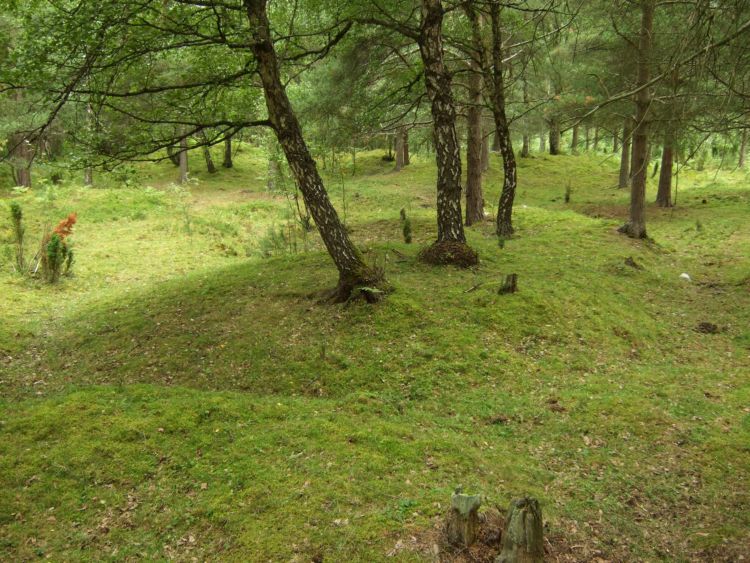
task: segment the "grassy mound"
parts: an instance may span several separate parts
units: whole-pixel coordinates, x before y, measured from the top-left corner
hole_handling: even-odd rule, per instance
[[[436,268],[419,262],[416,248],[435,239],[433,165],[424,157],[397,174],[375,154],[358,157],[358,175],[347,181],[347,224],[370,263],[382,264],[394,291],[382,304],[322,305],[316,296],[336,283],[336,272],[314,235],[276,236],[290,221],[284,195],[264,192],[259,155],[246,149],[232,171],[223,171],[183,193],[168,188],[169,164],[149,169],[151,188],[57,189],[52,205],[38,194],[11,195],[26,208],[33,236],[49,215],[78,211],[76,276],[53,289],[17,278],[4,268],[0,283],[0,559],[15,560],[46,556],[55,560],[128,559],[314,560],[425,560],[432,546],[421,541],[447,508],[454,486],[486,494],[488,507],[527,493],[539,498],[552,535],[566,538],[572,560],[735,560],[747,549],[750,422],[750,316],[748,191],[741,173],[682,174],[677,208],[648,210],[650,242],[632,240],[615,233],[625,216],[627,193],[612,188],[617,170],[601,156],[522,159],[515,217],[516,235],[499,248],[490,222],[466,230],[482,261],[475,269]],[[408,208],[416,245],[401,244],[399,209]],[[519,293],[501,296],[496,292],[509,272],[519,273]],[[486,200],[497,200],[501,165],[493,159]],[[570,204],[563,203],[568,179],[575,180]],[[715,333],[696,330],[702,322],[717,326]]]

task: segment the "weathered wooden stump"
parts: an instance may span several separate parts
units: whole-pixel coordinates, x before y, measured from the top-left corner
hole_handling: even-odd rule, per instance
[[[517,274],[514,273],[507,276],[506,277],[503,284],[498,291],[499,295],[513,293],[517,292]]]
[[[541,511],[537,499],[527,498],[512,500],[506,519],[502,542],[502,550],[500,555],[494,563],[543,563],[544,559],[543,536],[543,524]]]
[[[477,539],[479,528],[479,523],[478,510],[481,504],[481,497],[478,495],[466,495],[461,493],[459,488],[451,497],[451,509],[448,515],[446,526],[446,535],[449,543],[455,546],[467,547],[473,544]]]

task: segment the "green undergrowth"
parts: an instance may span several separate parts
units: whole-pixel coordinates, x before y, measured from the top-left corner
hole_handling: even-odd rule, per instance
[[[357,175],[345,159],[339,171],[323,170],[331,196],[368,260],[383,265],[395,291],[380,305],[320,305],[320,292],[335,285],[336,274],[316,235],[296,230],[286,196],[265,191],[265,161],[260,150],[244,147],[234,169],[210,176],[199,172],[188,190],[171,186],[174,169],[168,161],[142,168],[137,185],[88,189],[68,183],[49,193],[2,194],[23,204],[35,237],[46,223],[77,211],[75,276],[52,288],[14,275],[7,259],[0,274],[0,559],[48,557],[54,560],[386,560],[423,560],[427,553],[395,547],[433,527],[458,483],[502,506],[520,494],[539,497],[551,532],[615,560],[718,560],[746,554],[750,468],[750,268],[750,190],[743,172],[682,172],[675,209],[648,209],[649,241],[633,241],[615,233],[626,217],[627,191],[614,188],[617,164],[605,154],[521,159],[514,223],[518,233],[499,248],[490,221],[467,230],[482,263],[474,270],[428,267],[415,260],[419,249],[434,239],[434,166],[431,155],[415,155],[414,163],[398,174],[376,152],[357,155]],[[494,156],[487,182],[488,209],[497,198],[501,164]],[[410,214],[415,244],[401,242],[400,208]],[[518,273],[519,293],[498,295],[505,274]],[[716,335],[698,331],[699,322],[716,324]]]

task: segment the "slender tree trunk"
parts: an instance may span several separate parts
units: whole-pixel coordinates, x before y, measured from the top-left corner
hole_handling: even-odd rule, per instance
[[[489,92],[496,134],[503,161],[504,182],[499,201],[496,222],[496,233],[501,239],[513,235],[512,213],[517,183],[517,169],[506,112],[505,88],[502,64],[502,34],[500,18],[500,1],[492,0],[489,5],[490,11],[492,34],[491,46],[487,46],[482,38],[481,27],[482,23],[474,9],[473,2],[467,3],[467,14],[471,21],[473,42],[479,48],[486,90]]]
[[[409,134],[408,129],[404,128],[403,131],[403,163],[405,166],[410,164]]]
[[[576,155],[578,154],[579,136],[579,126],[575,125],[572,130],[571,149],[572,154]]]
[[[202,150],[208,173],[213,174],[217,172],[217,170],[212,157],[210,149],[208,145],[208,139],[205,133],[201,131],[200,136],[202,143],[203,143]]]
[[[613,141],[612,152],[615,154],[620,150],[618,132],[616,129],[613,134],[612,141]]]
[[[590,128],[587,124],[585,127],[585,148],[585,152],[589,152],[590,148]]]
[[[628,186],[630,180],[631,132],[631,120],[628,116],[624,121],[621,150],[621,157],[618,188],[624,188]]]
[[[659,180],[656,203],[661,207],[672,207],[671,186],[673,163],[673,148],[672,141],[668,138],[665,142],[663,149]]]
[[[482,134],[481,161],[481,169],[483,173],[489,170],[490,164],[490,152],[489,135],[491,130],[484,126],[483,125]]]
[[[87,103],[86,110],[86,126],[89,134],[93,134],[97,128],[94,115],[93,109],[91,103]],[[90,187],[89,186],[93,185],[93,169],[88,163],[84,170],[84,186]]]
[[[461,207],[461,166],[460,149],[455,127],[456,115],[451,86],[451,76],[444,64],[443,53],[442,26],[444,10],[440,0],[421,0],[421,22],[418,42],[424,69],[426,91],[431,103],[438,175],[437,184],[437,220],[438,232],[437,243],[456,242],[466,244]]]
[[[527,120],[528,119],[524,118],[523,128],[524,126],[523,135],[522,147],[520,156],[523,158],[528,158],[530,154],[530,136],[528,130],[528,125]],[[529,102],[528,82],[524,77],[523,82],[523,96],[524,108],[529,108]]]
[[[550,118],[549,125],[550,126],[549,133],[549,155],[558,155],[560,146],[560,136],[561,136],[559,123],[558,119],[555,115],[554,117]]]
[[[89,166],[87,166],[84,170],[84,186],[88,187],[93,185],[93,169]]]
[[[31,166],[34,150],[24,135],[20,133],[9,135],[8,142],[8,150],[10,155],[13,168],[13,174],[16,185],[29,188],[32,186]]]
[[[598,152],[599,138],[599,127],[595,125],[594,130],[593,148],[594,152]]]
[[[232,136],[225,138],[224,145],[223,158],[222,167],[227,168],[233,168],[233,161]]]
[[[494,130],[493,135],[493,139],[491,151],[494,152],[500,152],[500,144],[499,137],[496,130]]]
[[[400,128],[396,133],[395,140],[395,166],[394,171],[397,172],[403,168],[404,164],[404,139],[403,132]]]
[[[542,153],[546,152],[546,141],[547,137],[545,133],[545,132],[542,131],[539,136],[539,151]]]
[[[746,128],[742,130],[739,150],[738,165],[740,169],[744,168],[746,155],[748,134],[748,129]]]
[[[484,219],[482,184],[482,147],[483,143],[482,126],[482,110],[481,106],[482,90],[481,66],[472,59],[470,72],[468,78],[468,100],[467,123],[468,136],[467,141],[467,174],[466,197],[466,219],[465,224],[469,226]]]
[[[325,245],[339,272],[339,283],[335,295],[337,301],[347,300],[358,288],[376,285],[382,282],[376,272],[367,267],[360,253],[352,243],[329,198],[315,163],[303,138],[301,128],[289,100],[283,85],[266,10],[266,0],[244,0],[252,35],[251,49],[255,57],[268,111],[268,117],[300,190],[307,208],[314,220]],[[369,300],[375,300],[378,294],[361,288],[360,292]]]
[[[188,181],[188,162],[187,141],[187,137],[183,136],[179,141],[180,151],[178,156],[179,162],[179,184],[186,184]]]
[[[634,160],[631,164],[635,169],[631,185],[630,217],[628,222],[621,228],[622,232],[633,238],[647,238],[645,219],[645,196],[647,172],[648,138],[648,114],[651,101],[651,95],[646,85],[650,78],[650,68],[655,0],[641,0],[642,17],[638,51],[637,74],[637,84],[641,89],[636,96],[636,124],[634,134]]]

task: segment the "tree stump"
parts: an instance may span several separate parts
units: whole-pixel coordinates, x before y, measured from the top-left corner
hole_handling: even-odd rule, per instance
[[[506,517],[505,530],[503,534],[501,555],[496,559],[495,563],[543,563],[544,559],[543,536],[543,525],[541,511],[538,501],[532,498],[525,498],[512,501],[510,508]]]
[[[478,510],[481,504],[481,497],[478,495],[465,495],[458,491],[451,496],[451,509],[448,515],[446,526],[446,535],[449,543],[455,546],[467,547],[473,544],[477,539],[479,528],[479,523]]]
[[[506,294],[513,293],[517,292],[517,274],[514,273],[507,276],[506,277],[503,285],[499,288],[498,293],[502,295],[502,294]]]

